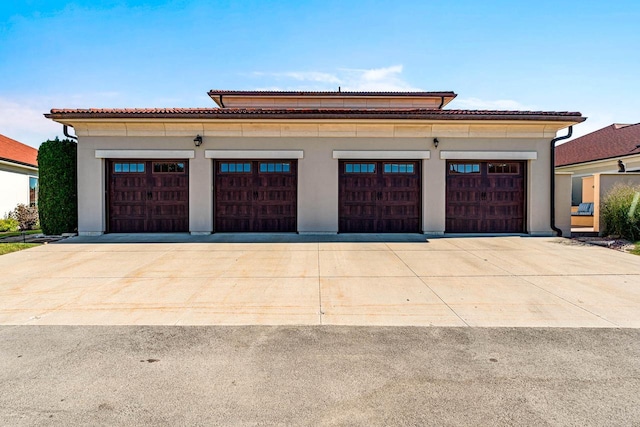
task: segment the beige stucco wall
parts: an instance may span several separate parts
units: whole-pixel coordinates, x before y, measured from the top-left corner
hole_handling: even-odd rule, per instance
[[[571,236],[571,186],[572,178],[571,173],[555,173],[555,224],[562,232],[562,236],[567,237]]]
[[[333,150],[364,150],[431,151],[430,159],[423,160],[423,232],[430,234],[443,234],[445,229],[445,179],[446,160],[440,157],[441,150],[474,153],[485,151],[537,152],[537,159],[527,161],[527,231],[533,235],[551,235],[549,212],[549,139],[542,137],[535,138],[511,137],[480,138],[469,134],[464,137],[448,137],[438,136],[440,143],[436,150],[430,137],[367,137],[362,134],[358,137],[337,135],[333,137],[237,136],[205,136],[203,146],[195,147],[193,141],[195,134],[186,132],[183,136],[79,136],[78,152],[79,232],[83,234],[98,234],[105,231],[105,180],[104,159],[96,158],[95,150],[191,150],[195,155],[189,160],[190,170],[189,214],[191,233],[207,233],[213,231],[213,161],[204,157],[205,150],[300,150],[304,153],[298,165],[298,231],[336,233],[338,228],[338,159],[333,158]]]
[[[602,202],[606,196],[617,183],[627,184],[629,185],[636,186],[640,185],[640,173],[602,173],[594,175],[594,231],[601,232],[603,223],[601,210],[600,207]]]

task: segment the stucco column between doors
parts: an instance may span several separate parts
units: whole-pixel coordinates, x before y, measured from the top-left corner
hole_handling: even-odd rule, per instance
[[[213,230],[213,215],[214,209],[213,202],[213,161],[205,157],[205,152],[202,148],[195,151],[195,157],[189,160],[189,229],[190,233],[195,235],[202,234],[210,234]]]

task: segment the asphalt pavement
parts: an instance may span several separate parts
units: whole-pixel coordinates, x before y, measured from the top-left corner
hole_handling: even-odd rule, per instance
[[[20,426],[119,425],[152,426],[162,425],[241,426],[269,425],[358,426],[399,425],[449,426],[640,426],[640,329],[627,329],[376,327],[326,326],[0,326],[0,425]]]

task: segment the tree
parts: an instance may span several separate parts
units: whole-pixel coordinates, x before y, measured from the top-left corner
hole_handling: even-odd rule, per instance
[[[77,143],[69,139],[59,140],[56,136],[55,140],[49,140],[41,144],[38,154],[39,180],[39,188],[38,199],[40,224],[44,234],[61,234],[67,232],[76,232],[78,220],[77,211]]]

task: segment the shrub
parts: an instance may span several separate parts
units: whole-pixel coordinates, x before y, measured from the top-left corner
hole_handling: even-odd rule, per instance
[[[606,235],[615,235],[633,241],[640,239],[640,186],[633,186],[626,184],[618,183],[612,189],[604,198],[601,207],[604,225],[603,230]]]
[[[22,204],[18,204],[14,211],[12,212],[11,217],[15,219],[19,224],[20,230],[32,230],[38,228],[39,224],[39,217],[38,210],[37,206],[29,206]]]
[[[38,196],[40,224],[45,234],[61,234],[67,232],[74,232],[77,228],[77,176],[76,161],[77,145],[74,141],[68,139],[59,140],[56,136],[56,140],[49,140],[41,144],[38,154],[39,176],[39,192]]]
[[[15,219],[10,217],[5,219],[0,219],[0,232],[14,232],[19,230],[19,222]]]

